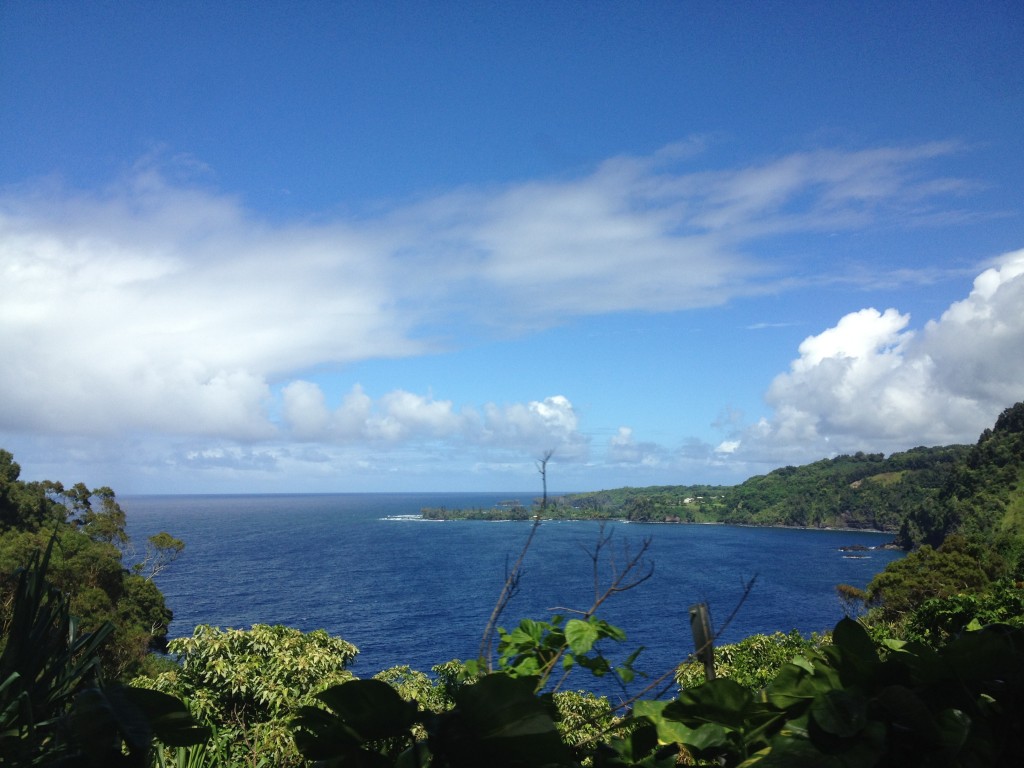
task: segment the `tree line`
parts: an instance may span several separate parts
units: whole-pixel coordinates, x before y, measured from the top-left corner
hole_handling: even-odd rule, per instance
[[[879,530],[899,533],[908,517],[935,506],[951,472],[969,456],[972,446],[952,445],[937,447],[919,447],[889,455],[858,452],[799,466],[786,466],[732,486],[710,485],[677,485],[622,488],[562,495],[551,499],[545,512],[548,516],[561,519],[620,519],[634,522],[701,523]],[[466,509],[432,508],[420,510],[427,519],[530,520],[537,510],[522,506]],[[917,543],[912,536],[904,542],[910,547]]]

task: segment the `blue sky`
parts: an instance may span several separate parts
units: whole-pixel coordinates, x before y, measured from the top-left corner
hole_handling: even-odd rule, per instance
[[[553,491],[659,484],[724,483],[837,454],[973,441],[1001,410],[1024,398],[1024,14],[1018,2],[826,3],[386,3],[43,3],[11,1],[0,7],[0,445],[15,454],[25,476],[112,486],[120,493],[539,489],[535,460],[550,449]]]

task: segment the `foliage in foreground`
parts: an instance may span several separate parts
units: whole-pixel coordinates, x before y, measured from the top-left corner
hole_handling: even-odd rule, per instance
[[[722,766],[939,766],[1020,764],[1024,750],[1024,630],[997,625],[966,632],[939,650],[892,640],[880,651],[860,624],[846,618],[833,630],[833,644],[805,652],[783,666],[768,685],[756,693],[725,677],[682,691],[674,701],[639,700],[617,734],[594,746],[586,756],[563,743],[556,726],[557,714],[549,695],[536,695],[537,679],[494,672],[457,691],[452,708],[439,714],[421,710],[380,680],[353,680],[323,691],[298,716],[296,737],[301,753],[323,766],[579,766],[584,755],[598,767],[674,766],[681,760],[711,761]]]
[[[154,737],[169,745],[189,745],[206,739],[206,731],[192,719],[182,702],[158,692],[104,683],[101,673],[101,650],[114,631],[109,623],[92,632],[82,633],[70,610],[70,598],[46,580],[55,539],[44,552],[34,552],[27,567],[16,573],[10,620],[0,640],[0,765],[122,766],[148,766]]]

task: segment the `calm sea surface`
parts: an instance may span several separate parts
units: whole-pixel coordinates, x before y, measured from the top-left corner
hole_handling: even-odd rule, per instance
[[[529,523],[412,520],[423,506],[490,507],[517,494],[371,494],[123,497],[130,535],[138,542],[163,529],[187,542],[183,555],[156,579],[175,614],[171,636],[189,635],[197,624],[247,628],[255,623],[283,624],[306,631],[322,628],[355,644],[361,650],[353,669],[361,677],[400,663],[425,671],[450,658],[475,658],[483,629],[504,581],[506,564],[514,561],[529,532]],[[733,642],[751,634],[797,629],[805,633],[829,629],[844,615],[833,588],[841,582],[861,587],[900,553],[877,549],[855,559],[838,548],[848,544],[879,545],[891,539],[887,534],[691,525],[651,525],[612,523],[604,529],[612,538],[597,573],[602,585],[648,537],[653,576],[636,589],[612,598],[598,614],[625,629],[630,639],[623,652],[645,645],[636,668],[660,675],[692,651],[687,607],[696,602],[708,602],[717,629],[733,611],[751,577],[758,577],[752,593],[719,641]],[[521,586],[501,624],[510,628],[521,618],[548,618],[553,608],[586,609],[594,597],[593,552],[601,527],[593,522],[544,522],[527,556]]]

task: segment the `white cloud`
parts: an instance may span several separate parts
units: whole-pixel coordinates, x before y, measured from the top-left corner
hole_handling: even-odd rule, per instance
[[[573,403],[562,394],[514,403],[463,404],[398,388],[374,399],[355,386],[335,402],[305,377],[316,368],[437,351],[434,337],[456,347],[465,328],[543,326],[583,315],[635,310],[672,311],[712,305],[787,285],[781,264],[752,258],[753,243],[769,236],[853,226],[916,212],[932,214],[931,199],[960,189],[962,182],[929,179],[922,164],[960,149],[950,143],[915,147],[797,153],[751,167],[696,171],[691,147],[672,147],[648,157],[614,157],[583,177],[457,190],[361,219],[335,217],[285,222],[264,221],[230,195],[167,180],[160,170],[142,163],[130,176],[104,189],[77,193],[50,182],[0,191],[0,358],[0,432],[26,434],[203,437],[202,445],[247,444],[237,455],[194,453],[192,463],[230,462],[253,466],[296,459],[286,449],[251,453],[251,445],[422,445],[435,442],[535,454],[553,447],[561,460],[583,461],[591,450]],[[956,352],[954,326],[984,336],[992,354],[1004,349],[1001,326],[1017,322],[1009,313],[1012,280],[1004,265],[978,285],[978,296],[914,337],[896,312],[854,318],[809,341],[793,371],[772,388],[779,415],[771,430],[777,435],[858,434],[866,419],[851,403],[873,384],[891,382],[876,425],[898,427],[887,411],[912,412],[907,399],[917,383],[954,389],[964,398],[1002,396],[1013,386],[985,369],[987,357],[960,352],[957,375],[984,374],[985,382],[942,380],[933,370]],[[621,432],[608,448],[613,462],[663,462],[667,451]],[[823,393],[808,394],[816,381],[828,385]]]
[[[652,442],[639,442],[634,438],[634,429],[624,426],[620,426],[615,434],[609,439],[607,461],[614,464],[630,464],[656,467],[663,464],[665,453],[664,449]]]
[[[26,429],[79,432],[151,429],[252,439],[273,433],[267,410],[270,378],[324,361],[345,362],[377,355],[405,355],[421,349],[407,337],[404,319],[391,308],[388,265],[377,261],[364,236],[340,226],[268,228],[252,221],[230,200],[200,191],[183,192],[149,181],[141,191],[133,184],[93,196],[50,196],[43,202],[0,198],[0,277],[6,289],[0,311],[0,354],[18,363],[0,369],[0,425]]]
[[[379,437],[386,440],[401,440],[413,437],[433,438],[457,435],[462,431],[465,418],[455,413],[451,401],[439,401],[432,398],[400,390],[396,390],[383,396],[380,402],[381,413],[379,417],[370,421],[368,425],[371,437]]]
[[[588,441],[578,430],[579,418],[571,402],[563,395],[555,395],[540,401],[534,401],[524,404],[519,403],[501,406],[491,403],[486,405],[483,410],[482,430],[479,437],[483,444],[531,450],[535,454],[551,449],[555,450],[560,460],[580,459],[586,454]]]
[[[835,326],[803,341],[789,372],[779,375],[772,383],[765,398],[776,414],[747,432],[743,448],[751,453],[788,447],[810,457],[864,449],[888,451],[922,445],[973,442],[984,428],[991,426],[998,412],[1024,398],[1024,250],[1002,256],[995,265],[978,276],[968,297],[951,305],[938,320],[929,320],[919,332],[908,329],[910,318],[894,309],[867,309],[844,316]]]
[[[388,220],[388,229],[422,245],[415,251],[419,267],[439,268],[449,281],[479,299],[476,320],[499,317],[502,323],[541,324],[565,317],[627,310],[668,311],[717,305],[734,297],[779,288],[782,274],[746,254],[750,242],[767,236],[850,228],[898,216],[904,224],[933,211],[931,199],[967,188],[967,183],[950,180],[939,186],[921,172],[920,164],[960,149],[952,142],[852,152],[820,151],[793,154],[755,167],[695,173],[670,152],[643,158],[613,158],[582,179],[526,183],[495,190],[465,190],[404,209]],[[528,316],[517,310],[529,305]]]
[[[502,405],[487,402],[480,411],[469,406],[457,412],[452,402],[401,390],[390,391],[374,401],[357,384],[346,394],[337,408],[331,411],[321,387],[308,381],[294,381],[282,389],[283,415],[287,437],[328,444],[364,441],[371,445],[426,443],[440,439],[469,450],[477,450],[481,445],[527,456],[554,448],[561,459],[577,460],[586,454],[588,440],[579,430],[579,419],[569,398],[558,395],[535,401]]]
[[[283,411],[284,419],[289,425],[294,437],[301,440],[316,440],[329,433],[332,415],[328,410],[324,394],[320,387],[310,382],[298,380],[292,382],[282,389]]]

